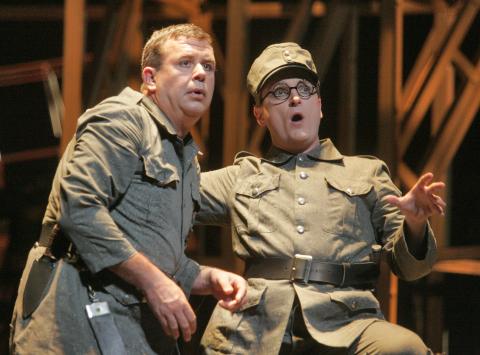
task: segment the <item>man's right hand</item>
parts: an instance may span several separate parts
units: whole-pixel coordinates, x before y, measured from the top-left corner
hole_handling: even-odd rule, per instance
[[[149,305],[157,319],[159,320],[164,332],[175,339],[179,338],[181,332],[182,336],[185,341],[190,341],[192,335],[196,330],[196,317],[182,289],[171,279],[140,253],[136,253],[129,259],[121,263],[110,268],[110,270],[143,292]]]
[[[166,334],[176,339],[180,336],[181,331],[183,338],[187,342],[191,340],[192,335],[196,330],[196,317],[182,289],[172,280],[165,275],[165,280],[152,285],[143,290],[145,296],[150,307],[157,318],[160,322],[163,329]]]

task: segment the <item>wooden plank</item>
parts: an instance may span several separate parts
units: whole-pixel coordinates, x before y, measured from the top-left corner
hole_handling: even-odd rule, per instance
[[[458,259],[454,260],[445,260],[437,262],[433,267],[433,271],[436,272],[447,273],[458,274],[474,276],[480,276],[480,260],[468,259]]]
[[[248,120],[247,108],[248,106],[248,93],[245,86],[246,70],[247,65],[246,61],[248,50],[247,38],[248,28],[247,14],[246,10],[249,0],[228,0],[228,7],[226,61],[225,94],[224,126],[223,145],[223,165],[230,165],[233,161],[234,156],[239,149],[243,149],[247,146]]]
[[[85,7],[84,0],[65,0],[65,7],[64,46],[63,88],[63,95],[65,106],[65,113],[63,123],[63,132],[60,145],[60,154],[62,154],[71,138],[75,134],[77,120],[82,110],[82,67],[84,55],[84,13]]]
[[[468,81],[461,95],[457,100],[452,112],[439,134],[436,138],[431,148],[432,153],[428,161],[425,166],[425,171],[435,170],[438,173],[444,173],[449,166],[458,149],[480,106],[480,81],[476,81],[472,79]],[[480,59],[476,68],[476,73],[480,74]]]
[[[401,82],[402,37],[403,23],[403,1],[397,1],[381,0],[380,36],[379,63],[378,89],[379,91],[378,108],[378,154],[389,166],[394,177],[396,176],[397,170],[396,136],[397,128],[395,117],[398,95],[399,82]],[[386,268],[384,263],[381,272],[382,283],[379,283],[379,294],[383,311],[388,320],[394,323],[397,323],[398,301],[397,297],[398,291],[398,279]]]
[[[234,157],[237,152],[244,149],[247,145],[248,127],[248,92],[246,88],[245,82],[247,66],[246,59],[248,56],[248,39],[249,24],[247,14],[247,7],[249,4],[249,0],[229,0],[227,4],[228,11],[227,15],[226,66],[224,101],[223,154],[223,166],[231,165]],[[241,260],[235,257],[232,250],[231,237],[231,230],[224,229],[222,241],[222,258],[229,260],[233,270],[237,272],[242,272],[244,266]]]
[[[318,27],[314,34],[314,39],[311,46],[311,53],[315,63],[320,81],[321,83],[328,70],[329,66],[344,30],[350,17],[351,6],[338,0],[334,0],[328,4],[326,17]]]
[[[58,156],[58,151],[59,147],[55,146],[46,147],[22,151],[11,153],[3,154],[1,162],[5,165],[8,164],[16,163],[20,162],[33,160],[44,159],[53,157]]]
[[[356,6],[352,4],[352,9],[350,13],[349,25],[345,30],[342,41],[340,45],[340,68],[339,91],[338,97],[339,99],[339,106],[337,136],[337,143],[341,151],[348,155],[353,155],[356,151],[357,113],[357,79],[358,57],[359,35],[359,25],[358,10]]]
[[[411,109],[407,114],[405,127],[400,136],[398,149],[400,157],[404,155],[417,129],[424,117],[427,110],[430,106],[437,91],[442,81],[443,76],[447,66],[451,61],[457,49],[461,43],[476,15],[478,11],[478,4],[472,1],[466,3],[452,29],[427,79],[423,85],[421,92]]]

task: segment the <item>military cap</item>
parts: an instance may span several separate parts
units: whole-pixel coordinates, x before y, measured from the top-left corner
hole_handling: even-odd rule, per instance
[[[247,87],[251,95],[257,98],[263,86],[267,83],[284,79],[296,77],[306,79],[315,85],[318,83],[318,74],[310,52],[302,48],[298,44],[291,42],[273,44],[264,49],[262,53],[255,59],[247,75]]]

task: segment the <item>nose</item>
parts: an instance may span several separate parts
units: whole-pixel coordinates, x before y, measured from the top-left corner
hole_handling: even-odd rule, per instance
[[[206,73],[205,69],[201,63],[197,63],[194,68],[193,71],[193,79],[198,81],[202,82],[204,81],[206,77]]]
[[[292,88],[290,95],[289,102],[289,106],[294,107],[295,107],[302,103],[300,102],[302,101],[296,89],[294,91]]]

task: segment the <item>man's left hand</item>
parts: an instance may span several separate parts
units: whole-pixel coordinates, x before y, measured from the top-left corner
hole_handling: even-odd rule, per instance
[[[413,222],[420,223],[425,223],[429,216],[436,214],[444,215],[444,211],[446,204],[440,196],[437,194],[446,187],[443,182],[432,182],[433,178],[433,173],[427,173],[422,176],[419,179],[413,187],[403,196],[399,197],[390,195],[385,198],[389,203],[397,206],[406,217]]]
[[[192,290],[192,294],[211,294],[219,300],[219,305],[224,308],[233,312],[237,310],[242,306],[246,299],[247,282],[244,278],[236,274],[215,268],[209,267],[203,267],[199,275],[195,281]]]

